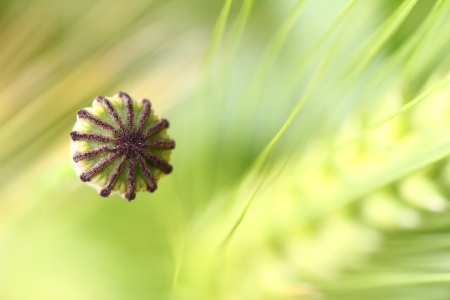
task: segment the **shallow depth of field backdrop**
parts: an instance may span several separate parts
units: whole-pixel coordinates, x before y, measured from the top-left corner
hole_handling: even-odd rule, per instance
[[[75,299],[384,299],[450,299],[450,54],[450,0],[80,0],[0,0],[0,299]],[[171,157],[175,172],[162,178],[155,194],[141,193],[130,204],[117,196],[103,198],[76,177],[69,153],[69,137],[78,109],[89,106],[96,95],[111,96],[121,89],[136,98],[150,98],[157,113],[171,121],[170,134],[178,144]]]

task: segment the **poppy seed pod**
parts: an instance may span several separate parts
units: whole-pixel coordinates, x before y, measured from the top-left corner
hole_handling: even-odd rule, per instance
[[[150,101],[146,99],[140,100],[134,100],[127,93],[120,92],[111,97],[98,96],[93,102],[92,107],[81,109],[77,114],[77,121],[70,135],[72,140],[71,150],[76,169],[81,180],[95,186],[99,194],[104,197],[117,192],[121,197],[130,201],[135,198],[136,192],[145,191],[154,192],[157,188],[157,182],[161,176],[172,172],[172,167],[169,163],[171,151],[175,146],[175,142],[167,135],[166,130],[169,125],[167,120],[158,118],[152,109]]]

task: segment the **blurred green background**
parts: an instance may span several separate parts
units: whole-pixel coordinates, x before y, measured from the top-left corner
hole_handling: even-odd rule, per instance
[[[130,0],[36,0],[0,0],[0,299],[400,299],[450,299],[450,137],[450,0]],[[170,134],[178,144],[171,157],[175,172],[161,180],[156,194],[140,194],[130,204],[117,196],[103,198],[77,178],[71,164],[69,135],[79,109],[90,105],[97,95],[111,96],[121,89],[135,98],[150,98],[157,114],[171,120]]]

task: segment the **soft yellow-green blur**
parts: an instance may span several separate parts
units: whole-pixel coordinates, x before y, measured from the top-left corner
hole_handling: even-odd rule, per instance
[[[229,300],[250,299],[328,299],[357,300],[450,299],[450,159],[450,0],[238,0],[1,0],[0,9],[0,300],[161,299]],[[117,196],[102,199],[95,190],[80,181],[72,167],[69,136],[80,108],[89,106],[97,95],[112,95],[122,90],[137,98],[150,98],[156,113],[170,121],[169,135],[177,141],[171,157],[175,172],[161,179],[156,193],[139,193],[131,204]]]

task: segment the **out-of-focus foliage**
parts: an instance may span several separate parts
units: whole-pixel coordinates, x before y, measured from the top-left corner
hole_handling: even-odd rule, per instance
[[[0,299],[397,299],[449,299],[450,217],[448,209],[450,192],[450,104],[449,99],[450,1],[403,0],[235,1],[201,0],[105,1],[8,0],[0,3]],[[112,95],[120,89],[138,98],[150,98],[157,114],[171,120],[170,135],[178,142],[172,156],[174,173],[162,179],[157,193],[140,195],[130,204],[117,197],[101,198],[74,175],[69,154],[69,135],[78,109],[89,106],[96,95]]]

